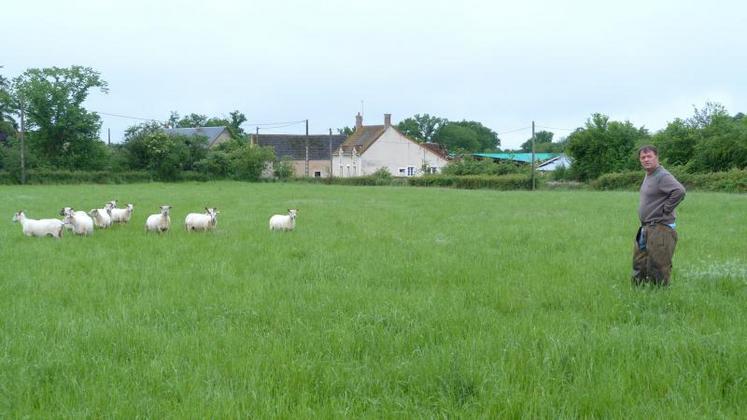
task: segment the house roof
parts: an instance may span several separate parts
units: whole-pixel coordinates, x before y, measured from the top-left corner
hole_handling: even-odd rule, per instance
[[[476,153],[472,156],[478,157],[502,160],[509,160],[517,162],[527,163],[531,163],[532,159],[532,153]],[[535,162],[548,160],[559,156],[559,154],[553,153],[535,153]]]
[[[213,146],[218,137],[224,132],[228,133],[226,126],[220,126],[218,127],[207,127],[185,128],[177,128],[165,129],[165,132],[169,135],[194,136],[203,136],[208,138],[208,147]]]
[[[537,169],[542,170],[553,170],[557,167],[561,166],[568,167],[571,165],[571,161],[565,154],[561,154],[557,156],[548,160],[537,166]]]
[[[355,148],[357,154],[363,154],[377,139],[383,135],[387,128],[387,125],[370,125],[360,127],[343,142],[339,147],[345,152],[349,152]],[[401,135],[409,140],[413,143],[424,148],[442,158],[448,160],[449,158],[448,151],[439,144],[430,142],[422,143],[417,142],[409,138],[400,132],[394,126],[389,126]]]
[[[441,145],[437,143],[427,142],[423,143],[420,143],[421,146],[427,149],[438,156],[446,160],[450,160],[449,159],[448,151]]]
[[[341,144],[343,151],[348,152],[355,148],[357,153],[361,154],[367,149],[385,132],[387,127],[384,125],[369,125],[360,127]]]
[[[331,158],[330,147],[330,141],[332,151],[336,150],[346,139],[346,135],[311,135],[307,136],[303,135],[275,134],[260,134],[257,145],[266,146],[274,147],[276,158],[289,157],[293,160],[306,160],[306,142],[308,138],[309,150],[309,160],[327,160]]]

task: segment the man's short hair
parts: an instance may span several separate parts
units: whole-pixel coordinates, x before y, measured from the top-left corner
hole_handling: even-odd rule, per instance
[[[651,145],[644,145],[638,149],[638,155],[639,157],[642,152],[653,152],[657,157],[658,155],[658,150],[655,146]]]

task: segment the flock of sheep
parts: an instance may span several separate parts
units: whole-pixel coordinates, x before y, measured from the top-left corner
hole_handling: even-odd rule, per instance
[[[32,236],[61,238],[66,228],[78,235],[92,235],[95,227],[105,229],[116,223],[129,223],[135,206],[129,204],[123,208],[117,208],[117,201],[113,200],[105,204],[103,208],[93,209],[89,212],[77,211],[70,207],[65,207],[58,212],[64,219],[29,219],[23,211],[16,212],[12,221],[20,223],[24,235]],[[207,231],[215,229],[219,212],[216,208],[206,208],[204,213],[190,213],[185,217],[184,227],[188,232],[197,231]],[[160,212],[147,217],[144,231],[162,233],[167,232],[171,227],[170,211],[172,207],[165,205],[160,207]],[[296,209],[289,209],[286,215],[273,215],[269,221],[269,230],[289,231],[295,229]]]

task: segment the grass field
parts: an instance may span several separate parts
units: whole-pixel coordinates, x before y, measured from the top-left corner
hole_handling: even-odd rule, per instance
[[[0,187],[0,316],[0,418],[34,417],[201,418],[455,417],[742,418],[747,412],[747,196],[691,192],[678,210],[679,241],[670,289],[630,288],[629,279],[638,194],[623,192],[508,192],[221,182],[217,183]],[[132,222],[88,237],[26,238],[10,217],[21,208],[32,218],[53,217],[63,205],[91,209],[113,198],[136,204]],[[181,229],[185,214],[210,205],[221,210],[217,232],[191,235]],[[171,204],[174,229],[163,236],[143,233],[144,220],[162,204]],[[270,215],[299,208],[296,231],[272,234],[266,226]]]

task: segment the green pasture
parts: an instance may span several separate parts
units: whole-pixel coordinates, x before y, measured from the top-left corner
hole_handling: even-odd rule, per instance
[[[294,184],[206,183],[113,185],[0,186],[0,418],[430,418],[435,417],[480,418],[744,418],[747,408],[747,194],[690,193],[677,211],[679,239],[670,289],[632,288],[628,279],[639,195],[627,192],[510,192],[392,187],[354,187]],[[10,218],[21,208],[32,218],[54,217],[63,205],[88,210],[113,199],[136,205],[132,222],[86,237],[28,238]],[[194,234],[182,230],[186,213],[216,206],[221,211],[216,232]],[[160,236],[143,232],[145,219],[163,204],[172,205],[172,231]],[[299,208],[296,231],[284,233],[268,231],[269,216]]]

